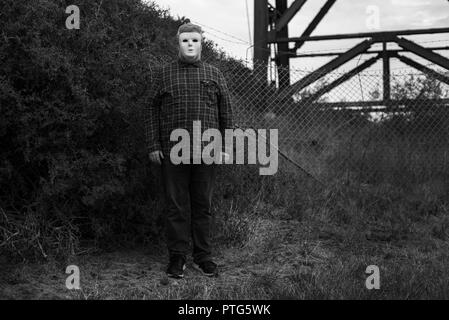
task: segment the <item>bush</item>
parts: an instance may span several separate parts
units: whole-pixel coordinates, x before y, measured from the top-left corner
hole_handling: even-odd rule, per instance
[[[5,252],[21,258],[46,257],[52,254],[63,257],[80,251],[80,246],[88,243],[106,247],[114,243],[155,241],[161,237],[160,213],[161,209],[158,171],[151,168],[147,160],[142,119],[142,111],[148,98],[147,94],[151,81],[153,67],[177,55],[177,44],[174,36],[181,21],[173,18],[154,4],[133,0],[94,1],[88,0],[76,1],[81,13],[80,30],[69,30],[65,27],[67,1],[36,0],[31,2],[4,0],[0,8],[2,13],[1,27],[3,40],[0,44],[0,134],[0,203],[1,215],[0,246]],[[213,50],[213,43],[207,42],[203,54],[213,61],[220,61],[221,53]]]

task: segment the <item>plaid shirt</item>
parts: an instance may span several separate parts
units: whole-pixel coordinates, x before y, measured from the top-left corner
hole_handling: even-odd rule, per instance
[[[145,108],[144,117],[148,152],[162,151],[165,157],[169,157],[171,148],[179,142],[170,142],[170,135],[174,129],[184,129],[188,131],[192,141],[193,121],[201,121],[202,132],[212,128],[219,129],[224,136],[224,129],[233,128],[233,117],[229,91],[223,75],[217,68],[200,61],[193,64],[185,63],[178,59],[178,60],[163,66],[157,71],[152,82],[149,102]],[[203,142],[202,147],[208,143]]]

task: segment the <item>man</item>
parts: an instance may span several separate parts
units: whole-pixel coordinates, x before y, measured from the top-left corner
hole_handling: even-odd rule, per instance
[[[208,129],[218,129],[224,135],[225,130],[232,128],[232,110],[229,93],[224,77],[218,69],[202,61],[201,56],[203,37],[201,27],[188,22],[180,27],[177,34],[179,49],[179,55],[177,60],[162,67],[155,75],[150,96],[150,100],[145,113],[146,134],[150,161],[162,166],[162,178],[166,195],[167,206],[166,215],[166,235],[169,254],[169,263],[167,269],[168,276],[182,279],[189,248],[190,237],[193,243],[193,259],[195,267],[208,276],[218,276],[217,265],[212,261],[210,237],[211,215],[211,202],[217,164],[208,165],[203,162],[193,161],[193,154],[188,154],[192,160],[189,164],[174,165],[170,158],[171,149],[177,142],[169,140],[171,133],[176,129],[186,129],[192,138],[193,122],[200,121],[203,132]]]

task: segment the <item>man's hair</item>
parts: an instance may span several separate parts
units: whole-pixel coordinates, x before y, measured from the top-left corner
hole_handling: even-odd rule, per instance
[[[190,23],[189,19],[188,22],[185,23],[179,27],[177,34],[177,36],[178,40],[181,33],[190,32],[194,32],[199,33],[203,38],[203,32],[201,27],[197,25]]]

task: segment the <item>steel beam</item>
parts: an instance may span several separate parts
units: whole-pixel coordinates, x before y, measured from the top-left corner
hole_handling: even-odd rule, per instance
[[[402,38],[396,37],[394,41],[401,47],[436,64],[448,70],[449,70],[449,59],[443,56],[433,52],[419,45],[412,41]]]
[[[285,38],[273,39],[271,36],[268,42],[271,43],[293,42],[308,41],[317,41],[332,40],[349,39],[372,38],[376,38],[380,41],[391,39],[398,36],[412,35],[427,34],[432,34],[449,33],[449,28],[435,28],[431,29],[426,29],[406,30],[398,31],[380,32],[358,33],[347,34],[327,35],[314,36],[302,37]]]
[[[267,35],[268,31],[268,0],[254,0],[254,60],[260,63],[268,63],[268,58],[270,54],[268,43]]]
[[[314,101],[318,99],[322,96],[350,79],[359,73],[365,70],[370,67],[378,61],[381,57],[381,55],[372,58],[366,61],[352,70],[342,76],[330,84],[320,90],[308,98],[306,99],[309,101]]]
[[[342,55],[331,61],[323,66],[292,85],[288,88],[281,92],[280,96],[283,98],[287,97],[288,95],[292,95],[300,91],[304,88],[321,78],[326,74],[336,69],[345,63],[352,59],[358,55],[367,51],[371,47],[374,42],[373,40],[365,40],[348,51]]]
[[[325,4],[320,10],[313,20],[306,29],[302,35],[302,37],[309,37],[328,12],[333,5],[335,4],[336,0],[328,0]],[[302,47],[305,41],[297,41],[295,45],[295,50],[297,50]]]
[[[383,51],[381,55],[382,55],[383,65],[383,96],[384,102],[388,103],[391,99],[391,76],[390,59],[390,55],[388,54],[387,43],[383,41]]]
[[[402,62],[424,73],[425,73],[434,78],[449,85],[449,77],[443,75],[434,70],[431,69],[407,57],[397,54],[394,56],[399,59]]]
[[[308,0],[295,0],[288,9],[284,12],[280,18],[276,23],[276,30],[281,30],[288,25],[288,24],[292,19],[301,9],[306,2]],[[279,9],[278,6],[277,9]]]
[[[284,89],[290,85],[290,56],[287,54],[289,50],[289,43],[282,43],[277,45],[276,61],[279,83],[279,88]],[[287,0],[276,0],[276,9],[279,13],[284,14],[288,9]],[[289,31],[288,26],[287,24],[281,29],[276,30],[280,36],[284,36],[289,37]]]
[[[290,57],[291,58],[315,57],[322,57],[337,56],[345,53],[343,52],[333,52],[331,53],[325,53],[305,54],[296,54],[292,53]],[[430,50],[435,51],[449,50],[449,46],[441,46],[439,47],[429,47],[426,49]],[[388,50],[388,54],[395,56],[395,53],[402,52],[409,52],[408,50],[400,49],[398,50]],[[382,50],[374,50],[372,51],[367,51],[366,54],[376,54],[381,53],[384,51]]]

